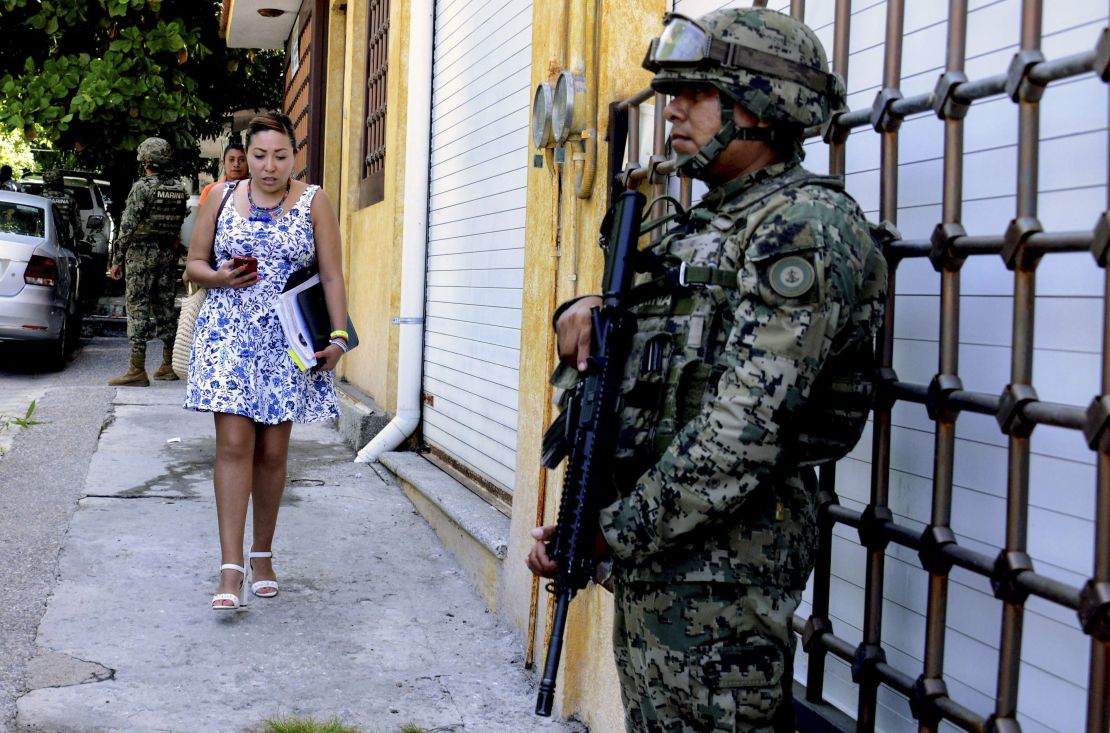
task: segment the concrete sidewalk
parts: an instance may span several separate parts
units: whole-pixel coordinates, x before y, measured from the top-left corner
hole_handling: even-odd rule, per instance
[[[62,547],[56,584],[36,639],[38,654],[28,665],[28,692],[18,700],[18,726],[38,731],[256,731],[266,719],[282,716],[336,717],[369,733],[395,733],[408,723],[433,731],[491,733],[584,730],[581,726],[535,718],[533,676],[522,668],[521,642],[491,614],[403,493],[368,466],[352,464],[353,453],[327,425],[294,427],[288,481],[274,551],[281,592],[275,599],[252,599],[248,611],[219,614],[209,610],[219,559],[211,481],[214,441],[211,417],[181,410],[181,382],[119,391],[89,468],[83,494]]]

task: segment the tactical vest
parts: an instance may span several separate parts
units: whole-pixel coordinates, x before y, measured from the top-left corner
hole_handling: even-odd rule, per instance
[[[181,227],[187,213],[186,208],[187,194],[182,183],[174,178],[159,178],[157,184],[148,192],[144,214],[136,227],[135,239],[158,238],[170,237],[179,235]]]
[[[782,184],[773,179],[757,184],[763,192],[749,191],[715,211],[694,209],[692,221],[665,236],[644,258],[652,264],[651,271],[638,276],[632,295],[637,328],[621,386],[621,418],[616,451],[618,484],[627,484],[655,464],[682,428],[716,398],[718,381],[727,368],[722,359],[735,323],[734,307],[739,294],[739,273],[747,258],[755,264],[765,259],[768,267],[787,256],[813,257],[817,245],[804,242],[776,242],[765,251],[750,251],[748,239],[737,236],[748,220],[757,221],[781,189],[817,186],[843,191],[840,179],[816,176],[801,169]],[[886,269],[876,247],[878,283],[862,297],[848,325],[840,330],[805,404],[794,412],[795,420],[789,425],[779,426],[788,461],[796,466],[810,466],[837,460],[849,452],[859,440],[872,404],[875,376],[873,333],[881,319]]]
[[[77,209],[74,199],[67,193],[63,191],[59,191],[43,189],[41,195],[53,202],[56,209],[58,209],[64,221],[70,222],[75,220]]]

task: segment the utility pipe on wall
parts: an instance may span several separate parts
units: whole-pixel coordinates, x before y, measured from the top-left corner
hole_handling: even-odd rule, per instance
[[[434,12],[434,0],[413,0],[411,6],[407,70],[407,114],[405,148],[400,316],[393,320],[400,327],[397,388],[397,407],[393,419],[357,453],[355,462],[376,462],[382,453],[392,450],[412,434],[420,420],[428,207],[430,155]]]
[[[587,199],[591,197],[597,168],[598,138],[598,89],[600,84],[599,57],[597,50],[600,3],[596,0],[579,0],[576,4],[580,6],[578,14],[581,28],[578,37],[581,47],[577,51],[583,62],[582,74],[587,81],[587,108],[586,113],[587,127],[581,132],[580,149],[571,154],[575,164],[575,194],[580,199]]]

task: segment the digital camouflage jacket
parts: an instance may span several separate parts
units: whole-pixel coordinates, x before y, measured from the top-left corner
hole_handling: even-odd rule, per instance
[[[874,379],[873,343],[885,300],[886,265],[857,203],[842,191],[839,180],[810,174],[795,160],[759,170],[711,191],[689,214],[686,224],[663,238],[652,250],[667,276],[649,273],[640,278],[645,301],[634,307],[638,327],[622,384],[621,424],[614,481],[619,498],[601,512],[601,527],[614,555],[614,573],[624,581],[771,583],[783,588],[802,589],[811,570],[816,539],[816,490],[811,466],[843,457],[857,441],[869,410]]]
[[[116,240],[112,264],[123,264],[130,246],[137,243],[149,243],[158,246],[168,244],[179,236],[181,226],[187,214],[186,203],[188,196],[182,183],[174,177],[159,173],[145,176],[134,183],[128,196]]]

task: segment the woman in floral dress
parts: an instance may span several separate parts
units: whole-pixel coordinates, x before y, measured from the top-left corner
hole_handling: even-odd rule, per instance
[[[247,590],[260,597],[272,597],[278,590],[270,552],[284,486],[292,422],[330,421],[338,414],[332,369],[347,348],[344,336],[346,298],[341,268],[341,248],[337,216],[328,197],[319,187],[291,180],[295,143],[292,125],[285,115],[274,113],[254,117],[249,126],[246,145],[250,178],[215,190],[200,209],[191,240],[186,271],[191,280],[209,290],[197,319],[184,407],[213,413],[216,433],[215,492],[222,561],[218,590],[211,603],[213,610],[234,610],[247,605]],[[288,354],[286,341],[274,307],[290,273],[316,262],[333,328],[331,343],[318,354],[315,370],[301,372]],[[253,501],[253,539],[246,563],[242,554],[248,501]],[[235,256],[257,258],[257,271],[233,265]]]

